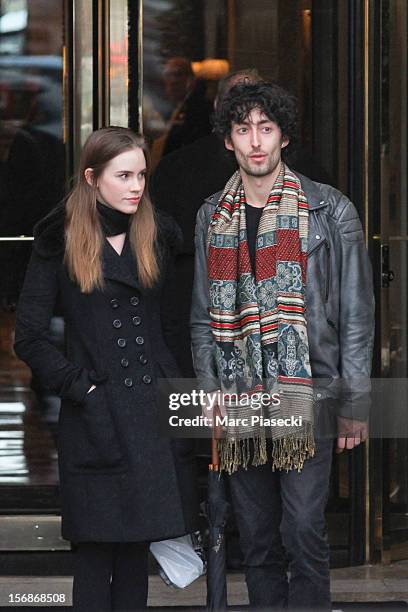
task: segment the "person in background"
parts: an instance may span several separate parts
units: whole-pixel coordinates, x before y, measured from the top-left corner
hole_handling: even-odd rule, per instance
[[[183,233],[183,246],[176,258],[176,286],[173,298],[178,297],[173,306],[182,322],[177,352],[178,361],[184,376],[190,378],[194,377],[191,353],[191,343],[189,326],[194,268],[194,231],[197,212],[205,198],[223,187],[237,167],[235,158],[227,153],[223,144],[213,132],[184,147],[163,157],[153,174],[151,184],[151,191],[153,203],[157,208],[171,215],[177,222]],[[255,82],[262,79],[256,69],[245,69],[231,73],[219,82],[215,103],[215,107],[233,85],[242,81]]]
[[[163,72],[163,79],[165,96],[174,106],[171,116],[168,121],[164,134],[153,142],[152,149],[153,167],[157,165],[161,158],[166,156],[170,153],[186,146],[211,132],[210,116],[212,111],[212,105],[206,96],[206,84],[204,80],[195,77],[189,59],[182,57],[174,57],[167,60]]]
[[[156,387],[157,377],[178,377],[179,371],[171,349],[178,334],[178,324],[166,312],[166,294],[173,289],[172,264],[181,240],[179,227],[167,216],[153,209],[147,189],[149,167],[144,139],[127,128],[107,127],[91,134],[83,148],[76,185],[64,204],[56,208],[36,226],[34,246],[17,310],[15,351],[30,367],[41,384],[62,397],[58,442],[62,512],[62,535],[76,547],[72,609],[81,611],[144,610],[147,604],[149,542],[181,535],[195,530],[194,477],[176,442],[160,436]],[[66,354],[51,343],[47,332],[57,300],[62,310],[66,325]]]
[[[226,473],[239,533],[251,609],[331,610],[328,544],[324,513],[328,496],[333,443],[331,436],[337,436],[337,452],[353,448],[366,439],[372,350],[374,335],[374,304],[371,269],[357,212],[347,197],[329,185],[317,183],[291,169],[284,161],[298,130],[295,98],[276,84],[262,83],[239,83],[230,89],[216,109],[215,130],[240,166],[221,191],[207,198],[197,214],[195,271],[191,319],[191,332],[194,367],[202,389],[208,393],[228,394],[230,400],[203,412],[212,419],[220,412],[229,418],[224,435],[219,441],[220,469]],[[336,407],[336,433],[321,427],[331,407]],[[258,404],[261,393],[267,396],[261,409]],[[264,423],[252,419],[254,415],[265,419]]]

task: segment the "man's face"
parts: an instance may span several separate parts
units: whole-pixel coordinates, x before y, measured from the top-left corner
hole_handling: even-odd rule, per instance
[[[225,140],[225,145],[227,149],[234,151],[236,158],[241,170],[245,172],[248,176],[261,177],[267,176],[273,173],[281,162],[281,151],[289,142],[287,138],[282,136],[281,130],[277,124],[266,117],[266,115],[259,109],[255,108],[250,113],[246,119],[240,124],[233,123],[230,137]]]

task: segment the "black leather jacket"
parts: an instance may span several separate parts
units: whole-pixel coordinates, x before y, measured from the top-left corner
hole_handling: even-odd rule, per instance
[[[310,361],[317,400],[328,398],[336,400],[336,414],[351,418],[364,419],[368,416],[371,366],[374,334],[374,302],[371,267],[364,241],[363,231],[356,209],[349,199],[331,186],[314,182],[302,175],[298,175],[309,204],[308,262],[306,292],[306,316],[308,331]],[[208,225],[222,192],[218,192],[206,199],[198,213],[195,237],[196,254],[195,259],[195,273],[191,317],[191,331],[193,359],[195,370],[203,388],[207,391],[219,388],[216,371],[214,347],[208,311],[209,304],[207,266],[207,237]]]

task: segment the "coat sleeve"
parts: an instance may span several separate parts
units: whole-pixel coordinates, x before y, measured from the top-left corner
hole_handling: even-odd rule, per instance
[[[340,353],[340,371],[342,379],[342,392],[338,412],[340,416],[364,420],[368,417],[370,402],[372,355],[374,339],[375,311],[372,270],[364,240],[363,230],[355,206],[343,195],[336,210],[336,226],[338,230],[337,241],[340,252],[340,320],[339,331]]]
[[[201,387],[206,393],[219,389],[215,355],[216,348],[210,324],[209,309],[207,258],[207,244],[208,216],[206,212],[206,204],[198,211],[195,233],[195,265],[191,315],[190,322],[192,346],[193,365]]]
[[[50,390],[65,399],[81,402],[92,384],[85,369],[76,366],[66,359],[59,349],[52,344],[49,339],[49,328],[57,298],[58,290],[58,283],[57,272],[61,264],[60,258],[43,258],[33,249],[17,309],[15,340],[14,348],[18,357],[27,363],[33,374],[45,388]]]

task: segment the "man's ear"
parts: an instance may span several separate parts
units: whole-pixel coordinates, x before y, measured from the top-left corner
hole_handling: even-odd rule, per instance
[[[94,183],[94,178],[93,169],[91,168],[87,168],[86,170],[85,168],[84,175],[86,180],[88,184],[88,185],[92,187]]]
[[[226,137],[224,140],[224,144],[226,149],[232,151],[234,151],[234,147],[230,138],[231,137]]]
[[[285,137],[284,136],[282,140],[281,147],[282,149],[286,147],[289,143],[289,138]]]

